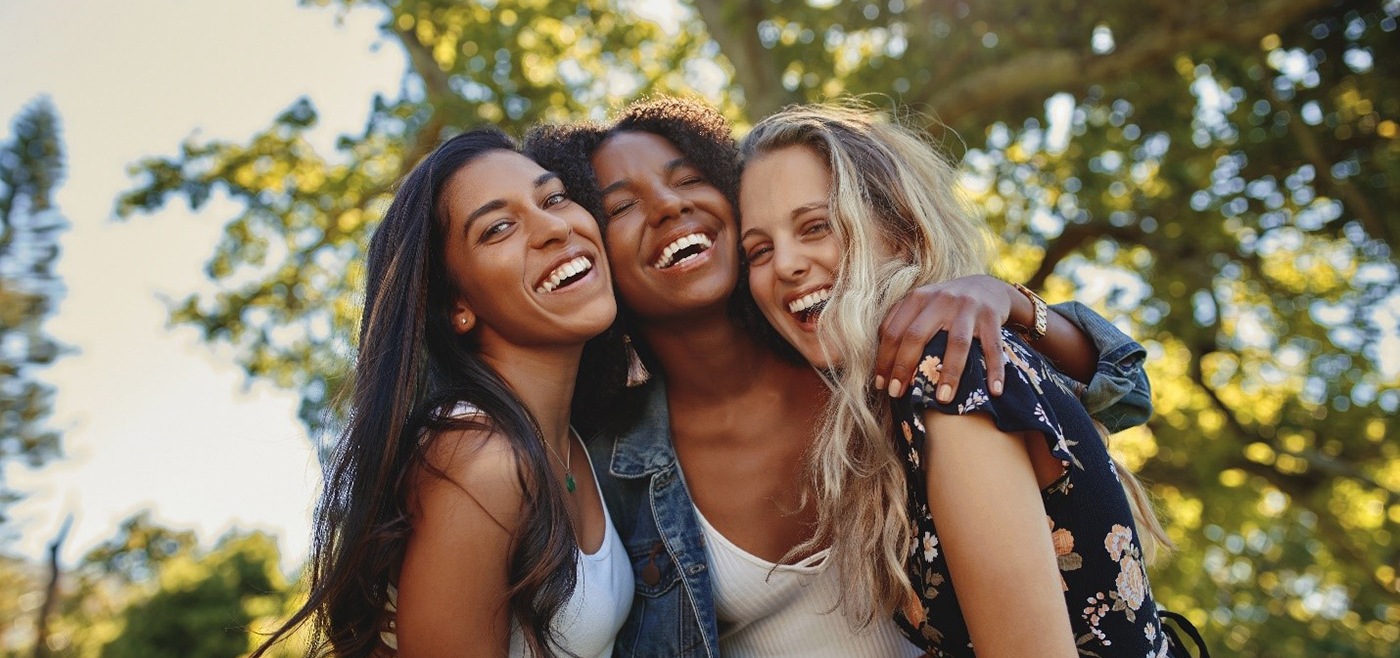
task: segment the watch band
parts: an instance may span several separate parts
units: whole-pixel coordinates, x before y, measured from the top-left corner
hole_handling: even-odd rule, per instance
[[[1011,283],[1013,287],[1024,295],[1031,301],[1034,312],[1033,326],[1025,327],[1014,323],[1010,325],[1024,335],[1030,341],[1038,341],[1046,336],[1048,329],[1048,306],[1044,300],[1032,290],[1019,283]]]

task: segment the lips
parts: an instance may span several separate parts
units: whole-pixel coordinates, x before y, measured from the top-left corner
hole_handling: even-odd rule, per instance
[[[814,324],[829,301],[832,290],[831,285],[826,285],[819,288],[788,295],[787,306],[789,313],[793,315],[799,324],[805,325]]]
[[[652,263],[653,267],[664,270],[686,262],[699,256],[713,247],[713,238],[701,231],[694,231],[679,236],[670,241],[662,249],[659,255]]]
[[[535,291],[540,294],[545,294],[562,290],[584,278],[594,267],[593,257],[579,254],[571,257],[555,266],[536,286]]]

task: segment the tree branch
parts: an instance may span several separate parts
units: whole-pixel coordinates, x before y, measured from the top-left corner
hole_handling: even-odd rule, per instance
[[[1214,346],[1197,345],[1187,345],[1194,355],[1188,368],[1188,376],[1208,397],[1225,418],[1227,425],[1242,439],[1265,444],[1276,452],[1302,459],[1307,464],[1309,469],[1326,478],[1343,478],[1352,480],[1384,494],[1386,508],[1400,503],[1400,493],[1393,490],[1351,465],[1323,454],[1315,449],[1307,449],[1295,452],[1285,448],[1274,438],[1266,437],[1255,428],[1246,426],[1228,405],[1204,379],[1200,364],[1206,356],[1216,351]],[[1273,467],[1268,467],[1266,478],[1276,482],[1281,476],[1294,477],[1299,476],[1285,474]],[[1310,477],[1304,479],[1313,486],[1322,484],[1322,477]]]
[[[430,108],[431,114],[417,132],[409,149],[404,153],[397,179],[407,174],[417,163],[437,146],[441,132],[447,126],[445,106],[452,97],[447,74],[441,69],[429,48],[418,39],[415,31],[394,27],[393,32],[405,48],[412,68],[423,81],[426,95],[425,105]]]
[[[750,0],[740,3],[711,0],[693,0],[693,4],[708,27],[708,32],[719,46],[722,54],[730,61],[737,81],[743,90],[746,105],[745,109],[750,117],[763,117],[776,111],[785,105],[800,101],[799,97],[788,91],[782,84],[782,71],[773,52],[763,47],[758,35],[758,23],[765,17],[765,10],[760,1]]]
[[[1316,180],[1342,200],[1347,208],[1355,214],[1370,235],[1385,242],[1391,247],[1392,258],[1400,257],[1400,244],[1360,190],[1345,179],[1338,179],[1331,175],[1332,163],[1324,154],[1320,143],[1310,127],[1297,119],[1300,115],[1291,103],[1281,98],[1270,83],[1260,84],[1271,103],[1288,111],[1295,119],[1289,126],[1288,133],[1294,137],[1306,161],[1313,166],[1317,173]]]
[[[48,644],[48,618],[57,602],[60,571],[58,554],[71,528],[74,517],[70,514],[66,518],[58,534],[48,545],[50,578],[45,591],[45,597],[38,613],[33,654],[34,658],[42,658],[49,655]]]
[[[1121,227],[1092,223],[1084,224],[1068,224],[1057,238],[1049,241],[1045,247],[1045,254],[1036,270],[1024,285],[1033,290],[1042,290],[1046,280],[1062,260],[1085,245],[1100,238],[1108,237],[1123,241],[1138,242],[1142,233],[1133,226]]]
[[[1314,11],[1332,4],[1332,0],[1267,0],[1235,11],[1225,11],[1195,23],[1164,22],[1138,33],[1131,42],[1120,44],[1116,51],[1107,55],[1096,55],[1081,48],[1050,48],[1030,51],[945,85],[929,84],[923,96],[910,98],[913,103],[927,103],[933,113],[949,126],[984,108],[1026,98],[1041,98],[1060,91],[1074,91],[1092,84],[1113,80],[1146,66],[1159,65],[1178,53],[1217,43],[1249,43],[1277,31]]]

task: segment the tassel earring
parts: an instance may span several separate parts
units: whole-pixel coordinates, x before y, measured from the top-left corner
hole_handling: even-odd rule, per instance
[[[627,388],[634,388],[642,385],[649,381],[651,376],[632,344],[630,336],[623,334],[624,351],[628,362],[628,369],[626,383]]]

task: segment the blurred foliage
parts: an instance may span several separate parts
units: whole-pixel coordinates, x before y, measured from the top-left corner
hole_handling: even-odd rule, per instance
[[[43,331],[42,323],[53,313],[64,290],[53,269],[59,255],[58,234],[68,225],[55,209],[51,198],[64,173],[63,148],[56,111],[47,100],[40,99],[26,106],[14,120],[11,141],[0,145],[0,524],[5,521],[5,508],[20,496],[4,484],[6,462],[22,462],[33,469],[59,453],[59,435],[44,424],[52,405],[53,388],[35,378],[35,369],[49,364],[61,354],[63,348]]]
[[[248,653],[260,640],[259,630],[271,627],[273,621],[290,613],[299,602],[279,570],[279,553],[274,540],[261,532],[231,532],[207,550],[200,548],[192,532],[171,530],[155,523],[143,512],[124,521],[115,536],[88,553],[74,570],[64,574],[57,614],[51,619],[47,655],[57,658],[119,658],[126,657],[231,658]],[[32,655],[33,616],[42,597],[41,569],[18,561],[0,561],[0,582],[6,592],[19,592],[13,604],[0,603],[0,611],[15,610],[14,620],[0,630],[0,658]],[[280,658],[301,655],[297,637],[271,654]]]
[[[487,121],[518,133],[534,121],[594,117],[640,93],[693,91],[716,103],[742,127],[786,103],[862,93],[932,118],[929,136],[965,162],[968,185],[1006,241],[1001,273],[1047,291],[1047,298],[1086,300],[1147,344],[1159,415],[1147,427],[1116,437],[1115,448],[1154,485],[1180,552],[1153,576],[1160,601],[1200,624],[1219,654],[1247,656],[1399,656],[1400,450],[1390,418],[1400,406],[1400,278],[1396,268],[1400,167],[1400,0],[1198,0],[990,2],[959,0],[694,0],[673,5],[609,0],[432,1],[321,0],[339,11],[380,10],[386,37],[403,45],[409,63],[399,97],[374,99],[363,134],[343,135],[333,153],[317,153],[305,139],[317,112],[304,98],[246,143],[188,141],[176,155],[151,157],[133,166],[134,187],[117,202],[122,216],[157,211],[178,195],[197,207],[217,193],[240,202],[206,271],[222,292],[189,298],[172,310],[176,321],[200,326],[209,340],[232,344],[248,373],[303,392],[303,416],[315,433],[336,417],[329,404],[353,347],[361,248],[384,209],[394,181],[446,134]]]

